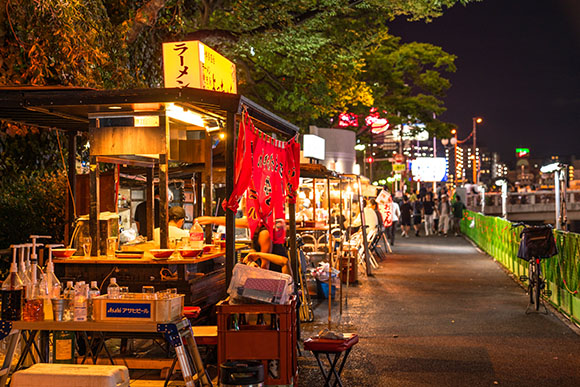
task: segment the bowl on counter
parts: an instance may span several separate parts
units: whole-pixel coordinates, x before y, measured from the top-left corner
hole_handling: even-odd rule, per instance
[[[203,251],[204,255],[205,253],[209,253],[214,247],[214,245],[212,244],[205,244],[203,247]]]
[[[175,250],[173,249],[153,249],[149,251],[155,258],[169,258],[173,254]]]
[[[68,258],[72,256],[77,250],[72,248],[55,248],[57,249],[52,249],[52,253],[53,257],[58,258]]]
[[[186,247],[184,248],[178,250],[178,251],[182,258],[194,258],[200,255],[204,250],[199,248],[196,248]]]

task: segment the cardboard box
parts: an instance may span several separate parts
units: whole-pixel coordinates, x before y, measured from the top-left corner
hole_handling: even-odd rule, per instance
[[[170,298],[152,299],[146,299],[148,295],[141,293],[129,293],[127,298],[117,299],[109,299],[107,295],[100,296],[95,298],[93,306],[95,321],[112,321],[135,322],[170,322],[178,319],[183,315],[184,299],[184,294],[174,295]]]

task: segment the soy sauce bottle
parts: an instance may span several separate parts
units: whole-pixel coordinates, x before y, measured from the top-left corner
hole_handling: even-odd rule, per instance
[[[13,249],[13,261],[11,264],[10,271],[8,276],[3,283],[1,292],[2,296],[1,319],[8,321],[16,321],[22,319],[22,310],[23,290],[24,286],[22,281],[18,275],[18,270],[16,260],[16,247],[12,245]]]

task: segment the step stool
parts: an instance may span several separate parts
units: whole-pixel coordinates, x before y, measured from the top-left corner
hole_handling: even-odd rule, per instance
[[[353,346],[359,342],[358,334],[352,333],[350,334],[344,334],[344,339],[330,339],[314,337],[308,339],[304,341],[304,349],[311,351],[314,355],[317,361],[323,377],[325,380],[324,386],[330,387],[332,377],[334,374],[335,380],[332,386],[338,385],[343,386],[340,376],[349,354]],[[321,353],[325,355],[328,361],[330,368],[327,372],[320,358]],[[336,366],[344,352],[344,355],[337,372]],[[334,358],[331,359],[330,354],[334,354]]]

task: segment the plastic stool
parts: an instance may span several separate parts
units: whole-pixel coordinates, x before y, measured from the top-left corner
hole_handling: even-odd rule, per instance
[[[335,380],[332,386],[343,386],[340,376],[349,354],[353,346],[359,342],[358,334],[352,334],[344,334],[344,339],[329,339],[313,337],[304,341],[304,349],[311,351],[315,356],[322,374],[325,380],[324,386],[331,386],[331,379],[334,374]],[[320,358],[321,353],[325,355],[331,368],[327,372]],[[344,354],[337,372],[336,367],[343,352]],[[334,358],[332,360],[330,354],[334,354]]]

